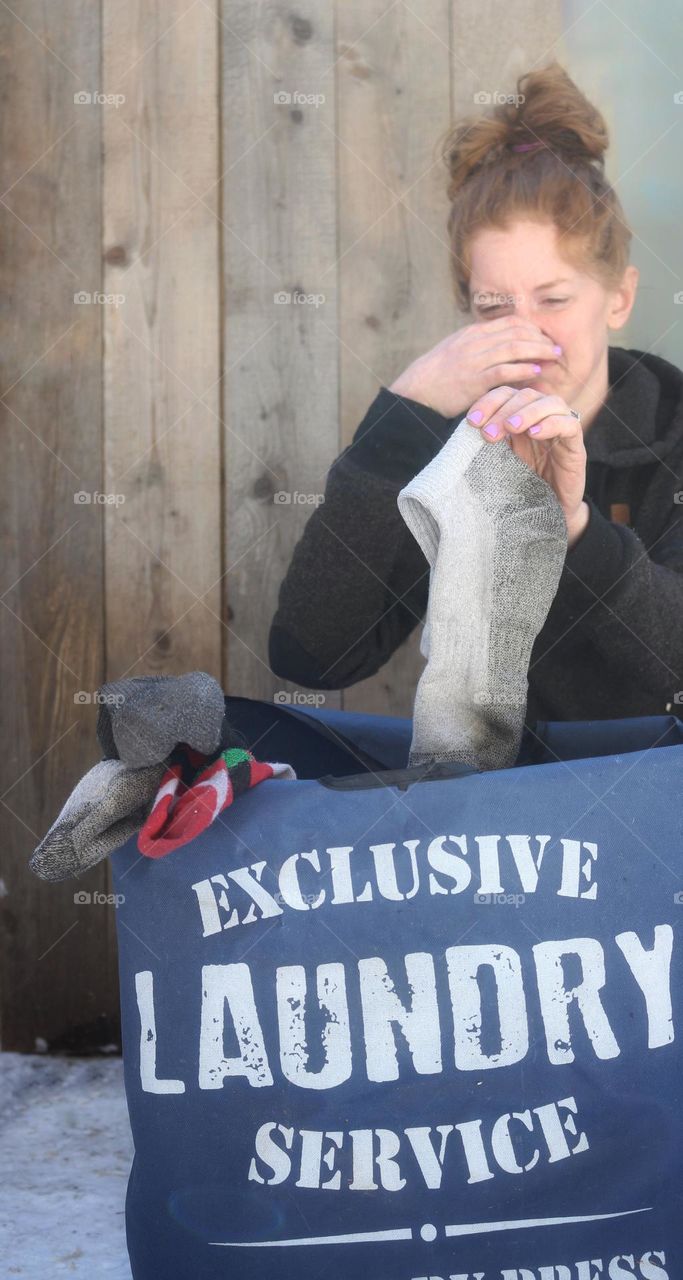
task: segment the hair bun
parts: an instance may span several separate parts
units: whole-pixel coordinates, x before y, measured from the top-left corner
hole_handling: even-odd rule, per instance
[[[609,144],[609,135],[603,115],[585,96],[557,60],[545,68],[526,73],[517,79],[517,92],[510,95],[510,101],[495,104],[489,113],[470,117],[448,130],[441,154],[450,174],[448,197],[452,200],[471,174],[486,164],[535,153],[545,147],[570,164],[576,162],[604,164],[604,156]]]
[[[586,161],[604,162],[604,156],[609,144],[609,135],[603,115],[586,97],[558,62],[554,61],[545,69],[527,73],[518,79],[516,101],[507,117],[513,135],[510,140],[513,145],[539,140],[551,150]]]

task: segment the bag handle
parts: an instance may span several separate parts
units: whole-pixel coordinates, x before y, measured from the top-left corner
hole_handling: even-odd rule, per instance
[[[265,700],[225,695],[226,717],[230,720],[232,710],[247,712],[250,707],[258,707],[267,712],[274,725],[294,720],[305,727],[309,735],[327,741],[346,754],[349,761],[362,767],[349,775],[327,774],[316,778],[320,785],[332,790],[355,791],[393,785],[404,791],[415,782],[449,780],[479,771],[460,762],[434,762],[424,765],[388,769],[386,765],[358,746],[337,729],[286,703],[270,703]]]
[[[333,775],[327,775],[318,779],[320,785],[336,790],[364,790],[384,786],[395,786],[402,790],[407,790],[414,782],[448,780],[481,772],[460,762],[433,762],[427,765],[413,766],[400,769],[382,769],[378,772],[370,774],[358,774],[345,777],[337,777]]]
[[[332,744],[349,756],[350,760],[356,763],[369,773],[386,772],[386,766],[354,743],[342,733],[310,715],[287,704],[270,702],[262,699],[253,699],[237,696],[225,695],[226,716],[230,719],[231,705],[239,704],[245,712],[251,706],[258,706],[273,715],[273,725],[289,720],[295,720],[305,727],[312,736],[321,738]],[[365,772],[355,776],[366,777]]]

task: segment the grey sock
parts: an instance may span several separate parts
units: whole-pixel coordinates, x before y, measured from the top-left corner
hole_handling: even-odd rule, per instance
[[[179,676],[153,676],[131,677],[107,683],[98,690],[99,704],[97,734],[105,759],[120,759],[133,766],[156,763],[165,759],[178,743],[184,743],[207,756],[218,748],[225,710],[225,701],[222,688],[214,678],[205,672],[196,671]]]
[[[515,763],[521,743],[528,692],[528,667],[533,643],[545,620],[558,586],[567,548],[567,527],[562,508],[553,489],[515,454],[507,441],[487,445],[476,428],[463,419],[432,461],[398,493],[400,513],[420,545],[430,565],[429,602],[420,649],[427,660],[416,691],[409,765],[424,764],[433,760],[462,762],[482,770],[506,768]]]
[[[56,820],[31,857],[28,868],[41,878],[50,881],[60,881],[82,874],[120,846],[142,826],[152,807],[166,766],[163,762],[140,768],[133,768],[119,760],[103,760],[94,766],[80,781],[70,795]]]

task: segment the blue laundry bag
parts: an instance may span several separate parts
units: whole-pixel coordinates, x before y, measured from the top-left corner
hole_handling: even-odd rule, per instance
[[[683,723],[673,716],[614,721],[539,723],[527,730],[514,768],[482,773],[459,766],[408,769],[411,720],[226,697],[227,712],[260,759],[289,761],[298,778],[266,780],[241,795],[199,837],[157,861],[140,855],[134,837],[113,854],[125,1084],[135,1151],[126,1198],[127,1240],[134,1280],[623,1280],[683,1278],[683,1076],[681,1069],[683,870]]]

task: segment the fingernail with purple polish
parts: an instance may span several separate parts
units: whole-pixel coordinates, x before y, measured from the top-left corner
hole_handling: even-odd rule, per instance
[[[483,412],[479,410],[475,410],[468,414],[468,418],[473,422],[478,423],[482,420]]]
[[[515,414],[505,420],[514,427],[518,426],[522,423],[522,418],[520,414]]]
[[[528,434],[533,435],[538,434],[542,428],[540,424],[529,428]]]
[[[490,423],[487,427],[484,428],[484,432],[489,438],[493,439],[497,437],[499,433],[499,429],[498,425],[494,423]]]

